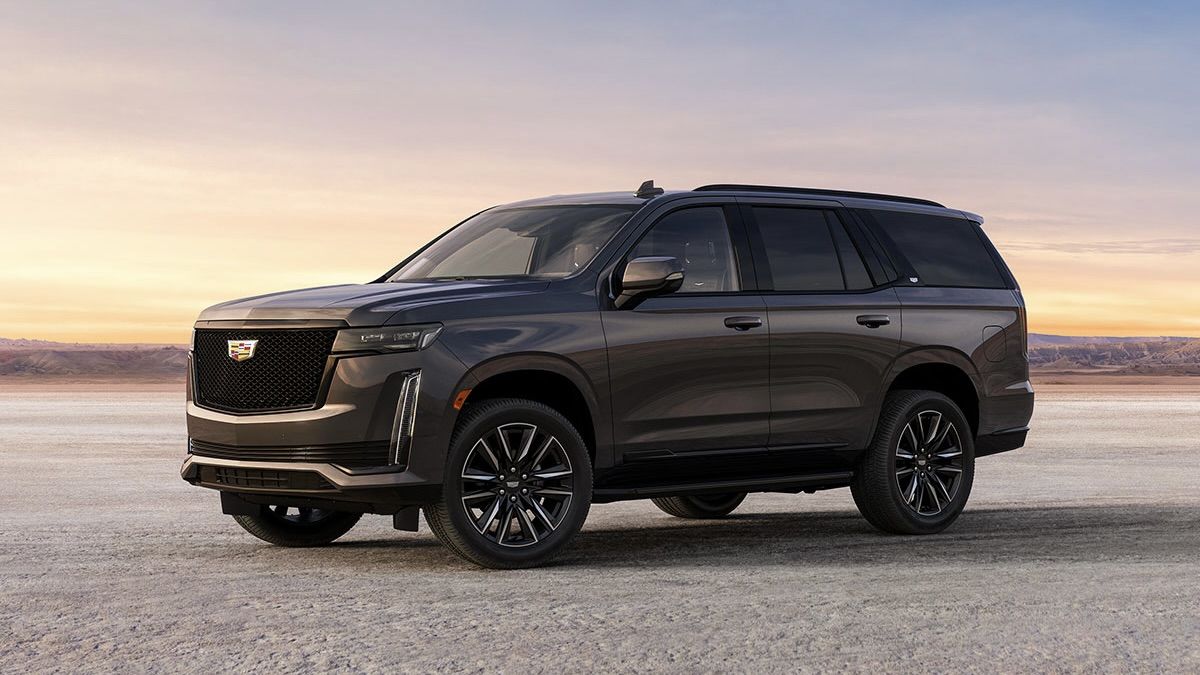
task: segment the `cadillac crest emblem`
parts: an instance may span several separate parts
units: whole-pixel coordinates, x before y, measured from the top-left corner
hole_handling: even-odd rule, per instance
[[[236,362],[242,362],[253,358],[258,340],[227,340],[229,357]]]

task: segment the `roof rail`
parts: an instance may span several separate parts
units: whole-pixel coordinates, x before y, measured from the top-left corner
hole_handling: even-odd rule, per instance
[[[775,193],[784,193],[807,194],[834,197],[841,197],[906,203],[946,208],[942,204],[929,200],[917,198],[874,193],[812,188],[735,184],[713,184],[697,187],[693,191],[745,191]]]

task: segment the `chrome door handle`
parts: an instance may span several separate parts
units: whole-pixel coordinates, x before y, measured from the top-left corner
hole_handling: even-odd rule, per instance
[[[890,316],[886,315],[861,315],[857,317],[857,324],[870,328],[877,328],[891,324]]]
[[[724,319],[724,326],[740,331],[745,331],[762,326],[762,319],[757,316],[735,316]]]

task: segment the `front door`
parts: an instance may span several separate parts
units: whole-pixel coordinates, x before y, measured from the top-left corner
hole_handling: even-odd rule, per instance
[[[624,260],[645,256],[675,256],[686,268],[682,289],[669,295],[647,298],[631,309],[608,308],[601,313],[609,354],[614,434],[617,455],[627,461],[713,456],[729,449],[763,448],[767,442],[770,412],[769,335],[765,302],[755,290],[748,250],[744,249],[745,233],[735,207],[715,204],[680,208],[660,217],[627,255]]]

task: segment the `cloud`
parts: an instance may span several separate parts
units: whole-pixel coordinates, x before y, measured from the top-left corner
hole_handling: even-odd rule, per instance
[[[278,288],[372,277],[454,222],[486,206],[544,194],[631,188],[648,177],[674,189],[729,181],[808,185],[923,196],[985,215],[989,236],[1005,251],[1032,301],[1047,309],[1033,321],[1079,321],[1073,332],[1113,332],[1106,320],[1121,322],[1120,332],[1171,332],[1182,314],[1200,316],[1200,304],[1177,289],[1200,286],[1200,266],[1168,264],[1162,256],[1200,253],[1192,214],[1200,210],[1200,141],[1194,122],[1200,107],[1196,44],[1200,10],[1143,3],[1042,5],[890,3],[670,3],[555,5],[523,13],[517,3],[354,6],[298,1],[285,9],[253,4],[65,2],[0,4],[0,59],[13,66],[0,74],[0,125],[5,151],[0,158],[0,332],[98,340],[183,340],[197,309],[210,301]],[[354,235],[350,245],[329,247],[330,238]],[[248,242],[230,242],[228,232],[249,232]],[[44,308],[76,307],[69,319]],[[132,312],[114,323],[114,307]]]
[[[1153,255],[1184,255],[1200,253],[1200,238],[1164,238],[1158,239],[1084,242],[1038,241],[1006,241],[1003,247],[1006,251],[1053,252],[1076,254],[1130,254]]]

